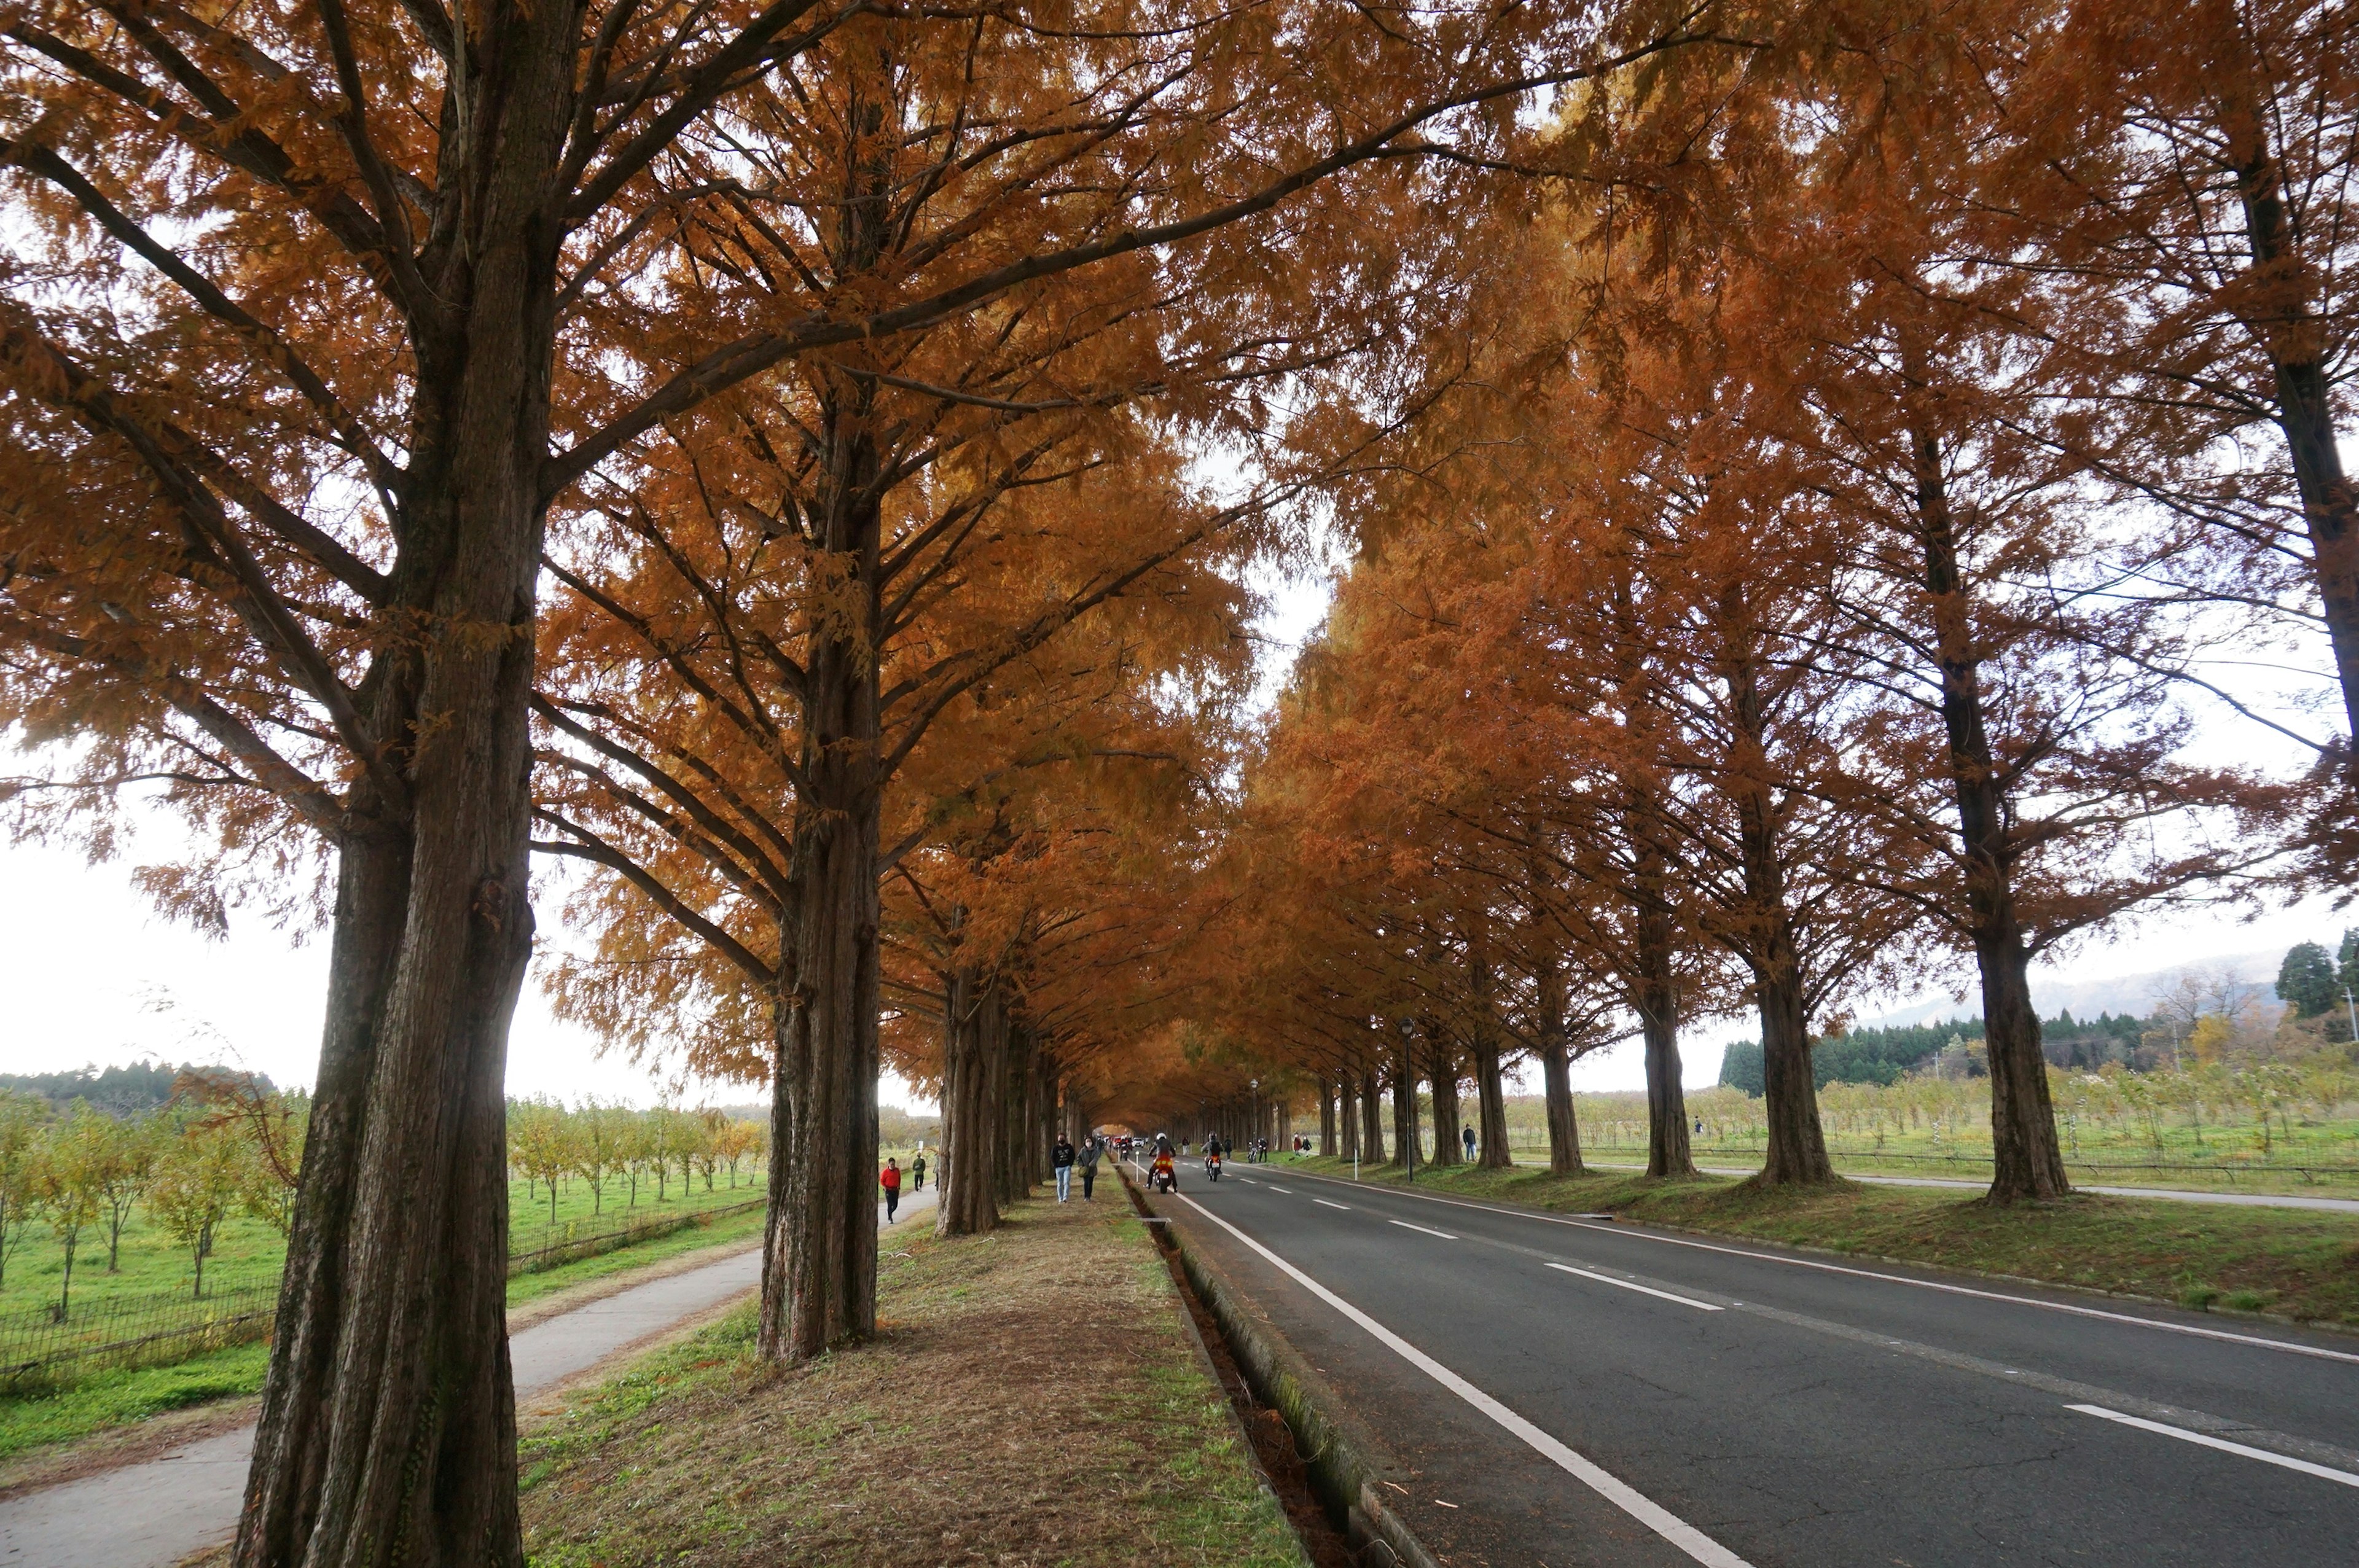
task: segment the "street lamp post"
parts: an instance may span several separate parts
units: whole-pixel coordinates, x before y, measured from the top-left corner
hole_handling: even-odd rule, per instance
[[[1249,1079],[1251,1115],[1250,1130],[1248,1140],[1248,1162],[1258,1162],[1258,1134],[1261,1125],[1258,1119],[1258,1077]]]

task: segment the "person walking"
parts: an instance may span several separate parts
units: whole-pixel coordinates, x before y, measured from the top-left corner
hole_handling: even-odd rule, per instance
[[[902,1185],[903,1173],[896,1159],[889,1157],[879,1177],[884,1195],[886,1224],[894,1223]]]
[[[1076,1150],[1067,1136],[1060,1131],[1052,1149],[1052,1167],[1054,1171],[1059,1203],[1062,1204],[1070,1200],[1072,1169],[1076,1160]]]
[[[1477,1136],[1473,1127],[1468,1126],[1462,1129],[1462,1140],[1465,1152],[1466,1162],[1471,1163],[1474,1162]]]
[[[928,1166],[927,1159],[921,1152],[913,1160],[910,1169],[912,1193],[923,1191]]]
[[[1093,1186],[1099,1161],[1103,1151],[1103,1141],[1094,1136],[1086,1138],[1079,1154],[1084,1202],[1093,1202]]]

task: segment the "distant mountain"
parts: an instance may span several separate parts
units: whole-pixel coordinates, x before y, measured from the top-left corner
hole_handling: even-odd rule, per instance
[[[2078,1019],[2107,1013],[2143,1017],[2151,1013],[2158,998],[2190,967],[2205,972],[2232,971],[2253,987],[2253,993],[2264,1001],[2274,1000],[2274,982],[2284,952],[2276,949],[2224,955],[2194,966],[2181,965],[2132,974],[2099,978],[2076,975],[2043,976],[2035,972],[2029,988],[2038,1012],[2048,1018],[2068,1010]],[[1971,989],[1962,1000],[1945,994],[1857,1022],[1857,1027],[1871,1028],[1915,1024],[1977,1012],[1980,1000]]]
[[[0,1075],[0,1087],[37,1095],[60,1111],[77,1098],[85,1100],[94,1108],[117,1117],[144,1115],[169,1100],[172,1084],[182,1068],[162,1062],[138,1062],[103,1069],[92,1065],[77,1071],[34,1075]],[[266,1077],[259,1081],[266,1091],[273,1087]]]

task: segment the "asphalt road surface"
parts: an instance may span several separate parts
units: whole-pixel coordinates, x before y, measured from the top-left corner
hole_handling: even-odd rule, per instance
[[[167,1568],[234,1533],[255,1430],[251,1426],[197,1441],[158,1457],[0,1501],[0,1563],[9,1568]],[[760,1281],[757,1247],[698,1269],[649,1281],[534,1325],[510,1337],[512,1374],[518,1401],[556,1386],[603,1359],[755,1288]],[[901,1217],[932,1205],[930,1188],[902,1200]]]
[[[1232,1164],[1217,1185],[1182,1161],[1180,1194],[1154,1203],[1252,1296],[1416,1475],[1412,1491],[1391,1499],[1451,1568],[1479,1564],[1738,1565],[2181,1564],[2342,1568],[2359,1563],[2359,1340],[2092,1296],[1824,1258],[1308,1176],[1282,1166]]]

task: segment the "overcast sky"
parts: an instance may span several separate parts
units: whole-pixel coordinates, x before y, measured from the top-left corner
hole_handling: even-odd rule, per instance
[[[325,971],[325,935],[299,941],[256,919],[233,917],[228,939],[217,942],[160,918],[130,883],[135,866],[170,856],[179,836],[168,821],[134,834],[119,859],[92,867],[71,849],[0,844],[0,1072],[43,1072],[149,1057],[229,1062],[266,1073],[281,1085],[310,1084],[315,1068]],[[2073,955],[2064,968],[2077,979],[2101,979],[2208,963],[2224,955],[2279,950],[2303,939],[2334,942],[2344,923],[2320,901],[2249,922],[2201,914],[2147,923]],[[508,1084],[512,1094],[651,1101],[678,1069],[660,1063],[656,1073],[599,1052],[599,1041],[552,1019],[538,987],[528,985],[514,1027]],[[1275,660],[1285,660],[1325,613],[1326,585],[1268,585],[1274,609],[1261,627]],[[1587,1091],[1643,1088],[1641,1055],[1635,1044],[1585,1059],[1575,1067],[1575,1087]],[[1698,1025],[1681,1042],[1689,1083],[1699,1087],[1716,1079],[1723,1044],[1751,1033],[1741,1022]],[[690,1084],[688,1098],[722,1103],[759,1098],[744,1086]],[[564,940],[552,926],[559,900],[546,892],[538,901],[547,939]],[[909,1103],[908,1086],[889,1079],[879,1091],[885,1103]],[[1274,663],[1264,694],[1275,691],[1284,666]],[[2245,744],[2250,738],[2223,732],[2223,744]]]

